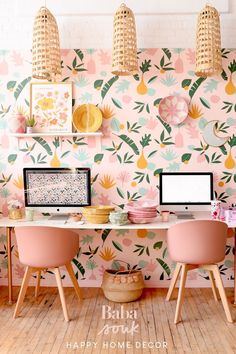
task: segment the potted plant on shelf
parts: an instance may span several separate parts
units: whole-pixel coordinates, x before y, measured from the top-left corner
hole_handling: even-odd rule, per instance
[[[33,133],[33,128],[36,124],[36,122],[33,114],[32,117],[28,117],[26,121],[26,133]]]

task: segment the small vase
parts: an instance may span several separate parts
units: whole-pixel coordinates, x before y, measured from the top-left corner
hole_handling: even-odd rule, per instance
[[[14,208],[10,209],[9,210],[9,215],[8,215],[10,219],[15,219],[13,220],[21,219],[22,217],[22,210],[23,209],[19,208],[12,209]]]
[[[20,113],[13,113],[9,121],[9,128],[10,132],[15,133],[25,133],[25,127],[26,121],[25,116]]]

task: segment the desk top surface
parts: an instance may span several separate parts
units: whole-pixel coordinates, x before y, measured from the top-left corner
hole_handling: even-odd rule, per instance
[[[0,219],[0,228],[3,227],[31,226],[44,226],[59,227],[71,229],[128,229],[132,230],[143,229],[160,229],[164,230],[177,223],[187,221],[193,219],[178,219],[175,215],[171,215],[168,222],[162,222],[160,217],[157,217],[155,222],[146,224],[134,224],[130,223],[121,226],[109,223],[103,224],[93,224],[84,222],[83,224],[78,223],[74,222],[51,220],[47,218],[42,216],[38,216],[34,221],[26,221],[26,219],[14,220],[4,217]],[[193,214],[195,220],[211,220],[210,212],[194,212]],[[236,227],[236,221],[230,222],[228,224],[229,227]]]

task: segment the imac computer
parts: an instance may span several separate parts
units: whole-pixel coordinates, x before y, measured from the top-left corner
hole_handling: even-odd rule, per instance
[[[61,214],[76,213],[80,211],[80,207],[91,205],[91,187],[90,168],[23,168],[25,206],[36,210],[40,212],[56,214]]]
[[[209,211],[213,197],[213,174],[210,172],[194,172],[172,173],[164,172],[160,174],[160,204],[161,210],[169,210],[176,213],[178,217],[182,218],[188,217],[192,218],[191,212],[196,211]]]

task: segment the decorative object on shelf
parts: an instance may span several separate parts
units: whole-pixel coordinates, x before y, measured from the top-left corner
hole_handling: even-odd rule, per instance
[[[76,131],[81,132],[95,132],[101,127],[102,123],[102,113],[100,109],[96,106],[92,104],[84,104],[78,107],[77,107],[73,114],[73,126]]]
[[[214,75],[220,74],[222,70],[221,44],[220,23],[219,15],[216,9],[210,5],[206,5],[200,13],[198,17],[196,42],[196,66],[195,75],[202,77],[208,77]]]
[[[10,219],[15,219],[13,220],[21,219],[23,216],[22,209],[23,205],[20,201],[16,200],[11,200],[7,202],[8,206],[8,215]]]
[[[112,224],[119,225],[124,225],[128,223],[128,213],[125,211],[112,211],[109,216],[109,220]]]
[[[102,287],[105,296],[108,300],[116,302],[129,302],[137,300],[142,294],[144,286],[143,276],[141,270],[132,270],[118,271],[111,269],[109,269],[104,271],[101,288]]]
[[[35,83],[30,83],[30,117],[34,117],[36,122],[32,132],[44,132],[42,133],[51,132],[72,132],[72,83],[66,82],[51,83],[47,82],[39,82]]]
[[[208,122],[203,129],[202,134],[202,136],[205,142],[210,146],[219,147],[223,145],[229,140],[229,136],[225,137],[220,137],[217,135],[217,131],[218,132],[216,127],[219,122],[218,120],[213,120],[209,122]]]
[[[33,133],[33,129],[36,125],[36,122],[33,114],[32,117],[28,117],[26,120],[26,133],[31,134]]]
[[[106,206],[100,205],[102,206],[90,206],[82,208],[82,213],[85,218],[87,221],[88,222],[94,224],[101,224],[108,223],[109,219],[109,213],[115,209],[115,207],[110,206]]]
[[[26,125],[27,114],[23,107],[19,106],[12,113],[9,120],[8,127],[10,132],[13,133],[25,133]]]
[[[164,210],[162,210],[161,213],[161,221],[164,222],[168,222],[169,221],[170,211]]]
[[[27,221],[33,221],[34,219],[34,209],[29,208],[25,208],[25,217]]]
[[[188,114],[188,105],[184,98],[180,96],[167,96],[160,101],[159,108],[159,112],[161,119],[168,123],[168,124],[177,125],[181,123],[187,118]]]
[[[135,19],[132,10],[125,5],[126,4],[121,4],[115,14],[113,27],[113,41],[112,64],[112,73],[115,75],[122,76],[133,75],[137,74],[138,70],[137,50],[136,37]]]
[[[42,79],[56,81],[61,74],[61,62],[60,49],[58,28],[57,23],[55,18],[49,10],[45,7],[41,7],[36,16],[34,21],[33,32],[32,57],[32,77],[38,79]]]
[[[220,200],[212,200],[211,203],[211,215],[212,219],[219,219],[220,216],[221,202]]]

